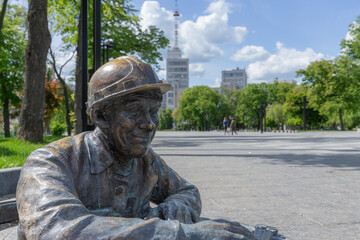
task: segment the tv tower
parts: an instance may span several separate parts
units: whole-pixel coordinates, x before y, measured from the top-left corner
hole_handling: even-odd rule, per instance
[[[178,19],[179,15],[178,10],[177,0],[175,0],[175,11],[173,15],[175,19],[175,41],[174,50],[180,49],[178,47]]]

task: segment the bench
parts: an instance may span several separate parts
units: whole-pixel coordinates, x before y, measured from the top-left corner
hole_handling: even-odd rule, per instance
[[[16,204],[16,200],[15,196],[17,183],[20,175],[21,167],[14,168],[0,169],[0,224],[3,223],[18,220],[18,216]]]

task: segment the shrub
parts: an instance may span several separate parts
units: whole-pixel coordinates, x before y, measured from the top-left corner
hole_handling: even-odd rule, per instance
[[[66,129],[66,125],[57,121],[53,121],[52,123],[51,130],[52,134],[56,136],[59,136],[63,134],[63,133]]]

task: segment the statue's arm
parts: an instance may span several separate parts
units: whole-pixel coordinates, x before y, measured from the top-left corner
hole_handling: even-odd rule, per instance
[[[62,160],[60,155],[55,152],[44,150],[40,150],[30,155],[23,168],[19,181],[17,191],[17,205],[19,214],[21,234],[25,234],[27,240],[36,239],[139,239],[139,235],[143,239],[178,239],[182,233],[182,227],[178,221],[165,221],[155,218],[148,220],[133,218],[103,217],[91,214],[78,198],[74,185],[73,177],[68,165]]]
[[[175,219],[185,223],[193,223],[198,222],[201,211],[201,201],[199,192],[197,188],[178,175],[175,171],[168,166],[157,154],[153,153],[154,160],[153,165],[154,170],[158,176],[158,181],[153,191],[152,200],[154,203],[159,204],[157,208],[153,209],[149,216],[151,217],[156,216],[166,220],[169,219]]]

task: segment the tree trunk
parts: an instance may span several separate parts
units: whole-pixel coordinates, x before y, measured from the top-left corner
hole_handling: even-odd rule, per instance
[[[345,130],[342,117],[342,108],[339,108],[339,115],[340,125],[341,131],[344,131]]]
[[[1,38],[1,33],[3,25],[5,15],[6,11],[7,4],[8,0],[4,0],[3,2],[2,9],[0,16],[0,36]]]
[[[47,10],[47,0],[29,0],[28,15],[28,42],[26,47],[25,62],[25,77],[24,98],[22,104],[18,133],[19,138],[27,141],[38,142],[42,140],[43,136],[43,122],[45,103],[45,80],[47,55],[51,40],[51,37],[48,29]]]
[[[5,84],[1,84],[1,90],[3,98],[3,109],[4,127],[4,133],[6,138],[10,137],[10,122],[9,105],[9,100],[7,97],[7,90]]]
[[[74,104],[75,126],[75,134],[77,134],[81,133],[83,128],[82,123],[82,84],[82,66],[81,61],[83,56],[82,55],[82,51],[81,51],[83,43],[82,40],[82,31],[81,27],[83,19],[83,17],[81,13],[80,12],[78,27],[78,42],[76,59],[76,63],[75,84],[75,97]]]

